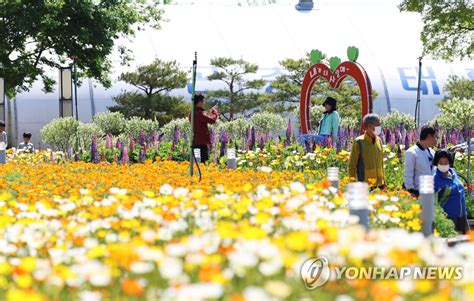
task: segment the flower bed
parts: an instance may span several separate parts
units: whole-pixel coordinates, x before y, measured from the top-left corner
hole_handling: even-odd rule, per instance
[[[377,192],[369,196],[372,230],[367,235],[356,226],[357,219],[349,215],[343,195],[313,173],[288,170],[267,172],[250,170],[226,171],[213,166],[203,168],[202,182],[187,176],[188,164],[157,160],[133,165],[73,163],[8,163],[0,169],[0,298],[8,300],[101,300],[140,300],[173,299],[186,300],[190,298],[236,300],[277,300],[306,298],[328,300],[344,295],[360,300],[396,300],[396,295],[417,300],[422,297],[439,298],[454,291],[467,297],[474,280],[470,279],[426,282],[415,281],[408,285],[394,281],[364,283],[347,280],[337,282],[333,281],[314,291],[307,291],[299,275],[299,268],[305,259],[317,255],[328,255],[337,260],[331,264],[362,263],[377,265],[384,263],[424,265],[445,264],[464,264],[472,262],[472,242],[449,250],[442,241],[433,242],[423,239],[420,233],[420,207],[410,196],[397,192]],[[473,268],[466,266],[466,272]]]

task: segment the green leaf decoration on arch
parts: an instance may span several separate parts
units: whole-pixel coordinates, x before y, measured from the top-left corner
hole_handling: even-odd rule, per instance
[[[341,62],[341,59],[338,57],[331,57],[329,60],[330,69],[334,72],[334,71]]]
[[[315,64],[320,63],[324,56],[323,53],[319,50],[315,49],[313,49],[310,54],[310,59],[312,64]]]
[[[354,46],[351,46],[347,48],[347,56],[349,60],[349,61],[354,62],[358,59],[359,51],[359,49],[358,48]]]

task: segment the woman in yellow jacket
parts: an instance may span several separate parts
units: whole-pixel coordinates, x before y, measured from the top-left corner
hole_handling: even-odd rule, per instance
[[[383,189],[385,185],[383,162],[383,146],[379,136],[382,132],[380,124],[380,119],[377,114],[368,114],[363,119],[365,131],[364,135],[357,137],[353,143],[349,163],[349,175],[351,179],[355,179],[356,181],[367,182],[371,188],[379,188]]]

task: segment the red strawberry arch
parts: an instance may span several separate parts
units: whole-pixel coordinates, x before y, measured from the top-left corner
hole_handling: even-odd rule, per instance
[[[307,134],[311,127],[310,119],[311,95],[312,90],[315,83],[318,78],[325,78],[333,88],[338,88],[346,76],[350,76],[354,78],[360,88],[362,105],[362,114],[361,118],[367,114],[372,112],[373,107],[372,98],[372,90],[370,80],[364,68],[356,62],[346,61],[341,63],[336,67],[334,73],[326,64],[320,63],[316,63],[310,67],[304,78],[301,91],[300,106],[301,129],[303,134]]]

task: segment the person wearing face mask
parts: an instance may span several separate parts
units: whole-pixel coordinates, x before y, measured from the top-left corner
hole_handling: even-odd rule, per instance
[[[364,135],[357,137],[352,144],[352,148],[349,163],[349,177],[357,181],[367,182],[371,188],[378,188],[383,189],[385,185],[383,162],[383,148],[381,140],[379,136],[382,132],[380,124],[380,117],[376,114],[372,113],[367,115],[363,118],[363,125],[365,129]]]
[[[409,148],[406,152],[404,166],[404,188],[414,196],[419,197],[419,176],[426,175],[433,175],[433,160],[435,152],[432,148],[436,145],[436,132],[433,127],[423,126],[420,132],[420,141],[415,145]]]
[[[436,166],[436,170],[434,174],[434,189],[439,203],[447,215],[448,218],[452,220],[457,231],[464,234],[470,229],[467,220],[467,215],[465,195],[464,187],[461,181],[460,181],[454,168],[450,167],[453,165],[453,159],[449,152],[445,150],[441,150],[436,153],[433,162],[434,166]]]

